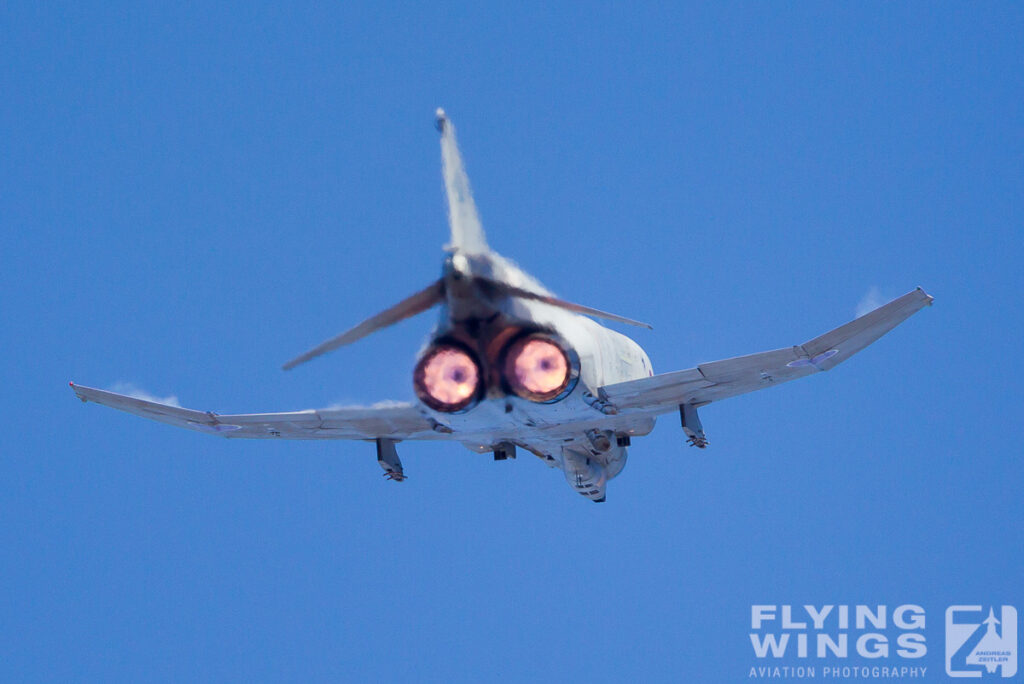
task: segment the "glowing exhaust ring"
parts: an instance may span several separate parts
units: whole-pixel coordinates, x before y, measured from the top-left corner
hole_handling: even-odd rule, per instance
[[[521,337],[511,343],[505,353],[503,366],[505,383],[516,396],[538,403],[554,403],[566,397],[575,387],[579,378],[579,361],[576,353],[552,337],[539,332]]]
[[[468,410],[476,403],[482,394],[483,381],[481,369],[475,358],[465,349],[454,344],[442,343],[429,350],[417,363],[414,373],[414,388],[418,397],[424,404],[437,411],[452,413]]]

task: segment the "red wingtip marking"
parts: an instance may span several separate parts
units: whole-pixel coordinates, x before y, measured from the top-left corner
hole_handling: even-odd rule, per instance
[[[72,382],[69,382],[69,386],[72,387],[76,386],[75,385],[72,380]]]

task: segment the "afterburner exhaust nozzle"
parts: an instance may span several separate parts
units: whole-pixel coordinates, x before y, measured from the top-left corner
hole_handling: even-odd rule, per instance
[[[482,397],[484,384],[482,370],[476,358],[465,348],[459,345],[447,343],[439,343],[429,349],[419,360],[414,371],[414,388],[421,401],[429,407],[437,411],[449,413],[461,412],[469,409]]]
[[[548,334],[534,333],[519,338],[510,344],[504,353],[504,379],[512,393],[524,399],[539,403],[553,403],[566,397],[574,389],[579,377],[579,360],[575,352]]]

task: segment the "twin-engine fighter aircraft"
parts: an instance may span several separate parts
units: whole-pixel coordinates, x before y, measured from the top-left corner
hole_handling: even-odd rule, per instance
[[[691,369],[655,375],[647,355],[636,342],[595,322],[594,317],[650,328],[643,323],[556,298],[538,282],[488,247],[456,143],[455,128],[440,109],[437,113],[451,234],[440,280],[284,365],[287,370],[439,304],[441,317],[414,368],[412,380],[418,402],[259,414],[221,414],[192,410],[72,384],[77,397],[169,424],[230,438],[375,440],[378,461],[390,480],[406,479],[395,445],[404,440],[452,440],[499,460],[514,458],[519,447],[562,471],[573,490],[594,502],[605,502],[607,482],[622,471],[632,437],[648,435],[659,415],[677,411],[689,444],[704,449],[708,444],[697,410],[710,403],[779,384],[834,367],[867,346],[933,300],[919,288],[847,324],[799,345],[703,364]]]

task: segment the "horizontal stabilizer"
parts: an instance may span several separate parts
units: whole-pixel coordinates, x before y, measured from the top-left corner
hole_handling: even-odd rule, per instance
[[[500,294],[541,302],[553,306],[561,308],[577,313],[627,324],[648,329],[653,329],[649,324],[590,307],[566,301],[552,296],[540,294],[523,289],[498,281],[487,279],[487,283]]]
[[[312,359],[363,338],[372,333],[427,310],[442,301],[444,297],[443,281],[439,280],[386,310],[366,320],[349,330],[324,342],[316,347],[285,363],[282,369],[289,370]]]

